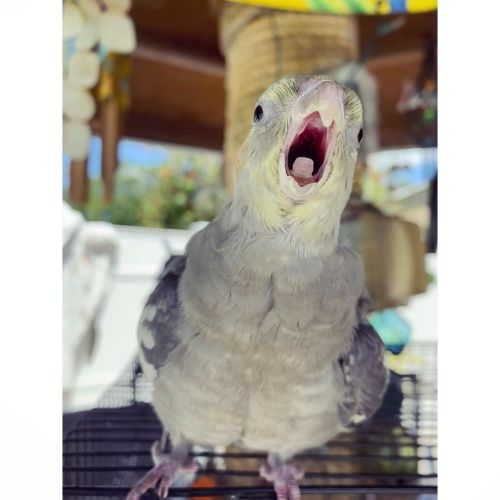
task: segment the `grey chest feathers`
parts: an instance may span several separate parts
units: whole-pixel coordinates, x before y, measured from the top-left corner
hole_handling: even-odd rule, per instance
[[[341,375],[337,361],[349,348],[358,319],[356,305],[363,291],[362,271],[356,256],[348,248],[338,247],[329,255],[300,258],[291,252],[284,240],[261,237],[236,244],[229,239],[221,245],[207,230],[196,235],[188,247],[187,256],[173,257],[166,265],[157,287],[147,303],[139,328],[140,356],[145,372],[155,378],[153,406],[174,439],[186,439],[196,444],[225,447],[234,442],[254,449],[273,450],[285,456],[309,447],[320,445],[340,430],[339,413]]]

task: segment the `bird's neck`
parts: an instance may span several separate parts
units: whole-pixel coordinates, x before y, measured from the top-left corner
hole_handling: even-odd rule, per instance
[[[279,235],[300,257],[327,255],[333,254],[337,246],[339,234],[341,213],[344,207],[342,202],[336,202],[336,198],[329,196],[319,196],[304,203],[295,203],[267,188],[262,188],[257,192],[249,188],[245,190],[237,190],[234,199],[228,208],[227,219],[229,227],[243,239],[263,237],[267,238],[273,235]]]

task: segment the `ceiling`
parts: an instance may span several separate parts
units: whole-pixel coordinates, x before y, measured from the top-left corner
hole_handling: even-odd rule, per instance
[[[224,59],[218,47],[217,19],[210,0],[134,0],[131,15],[136,26],[138,45],[134,53],[131,80],[131,106],[126,116],[123,133],[130,137],[217,149],[222,149],[225,97],[224,82]],[[359,16],[360,51],[369,50],[366,65],[378,80],[381,135],[382,146],[406,145],[414,142],[401,115],[396,112],[395,106],[400,94],[403,79],[416,77],[423,57],[424,42],[430,38],[437,40],[437,13],[405,15],[405,24],[395,32],[371,43],[379,22],[398,16]]]

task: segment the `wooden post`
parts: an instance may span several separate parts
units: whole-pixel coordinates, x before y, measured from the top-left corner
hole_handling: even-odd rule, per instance
[[[72,160],[70,166],[70,183],[69,194],[71,203],[80,206],[84,205],[88,200],[88,194],[89,184],[87,173],[87,158],[82,160]]]
[[[101,116],[102,130],[102,177],[104,185],[104,201],[107,205],[112,202],[114,187],[114,178],[118,163],[117,154],[117,149],[119,137],[120,121],[120,113],[118,101],[116,97],[112,96],[102,102]]]
[[[355,16],[336,16],[312,13],[281,11],[225,2],[222,7],[219,23],[221,49],[226,59],[226,119],[224,143],[224,168],[226,187],[232,192],[240,166],[236,162],[239,150],[251,127],[254,108],[257,98],[270,84],[286,75],[323,73],[341,65],[346,61],[355,60],[358,54],[357,22]]]

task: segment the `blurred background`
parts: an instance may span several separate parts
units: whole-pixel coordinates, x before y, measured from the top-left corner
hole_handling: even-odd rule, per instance
[[[92,407],[136,356],[136,326],[145,301],[165,260],[172,254],[181,253],[192,234],[213,218],[232,191],[236,174],[234,158],[249,129],[255,100],[271,82],[291,73],[327,74],[358,91],[364,106],[364,137],[352,196],[344,215],[342,237],[349,240],[364,259],[368,288],[373,301],[370,319],[388,348],[391,367],[400,366],[408,342],[436,341],[437,91],[437,3],[432,0],[256,0],[250,1],[178,0],[65,0],[63,11],[63,150],[62,161],[64,300],[64,408],[67,413]]]

